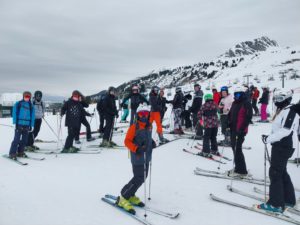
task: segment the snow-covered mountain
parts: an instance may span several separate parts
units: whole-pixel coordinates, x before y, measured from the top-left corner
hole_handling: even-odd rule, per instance
[[[247,41],[237,44],[220,56],[209,62],[200,62],[193,65],[181,66],[176,68],[153,71],[148,75],[139,77],[123,84],[117,88],[122,91],[134,83],[145,83],[146,86],[150,87],[154,85],[169,88],[176,86],[184,86],[196,81],[206,86],[216,85],[217,86],[245,83],[247,82],[245,75],[252,75],[250,78],[250,82],[260,83],[265,82],[269,83],[279,79],[282,74],[287,75],[286,79],[294,79],[299,78],[300,62],[300,46],[291,48],[292,47],[282,47],[278,45],[276,41],[266,37],[262,37],[251,41]]]

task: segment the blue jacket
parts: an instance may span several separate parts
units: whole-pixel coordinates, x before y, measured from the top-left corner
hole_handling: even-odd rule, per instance
[[[14,123],[17,127],[20,126],[25,126],[34,127],[35,117],[35,111],[31,102],[26,102],[23,100],[16,102],[13,108],[13,125]]]

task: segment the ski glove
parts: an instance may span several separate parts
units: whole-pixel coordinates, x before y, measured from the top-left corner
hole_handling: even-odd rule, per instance
[[[143,154],[146,150],[146,145],[144,145],[142,146],[137,148],[136,153],[137,154]]]
[[[268,135],[262,135],[262,142],[265,144],[267,144],[267,141]]]

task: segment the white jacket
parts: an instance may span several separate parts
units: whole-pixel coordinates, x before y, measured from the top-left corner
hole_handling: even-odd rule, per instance
[[[266,143],[273,143],[278,142],[283,139],[283,138],[289,136],[293,131],[292,144],[295,149],[297,146],[297,140],[298,142],[297,136],[300,132],[299,127],[299,122],[300,118],[298,114],[296,113],[292,113],[292,112],[289,107],[284,108],[276,117],[272,124],[272,130],[266,141],[268,142]]]
[[[223,105],[223,114],[227,115],[229,112],[231,107],[234,100],[231,94],[229,94],[229,95],[221,99],[221,102],[220,100],[219,106],[222,105]]]

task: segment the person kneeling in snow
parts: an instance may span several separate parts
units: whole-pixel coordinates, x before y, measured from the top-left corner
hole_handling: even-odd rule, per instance
[[[152,139],[152,128],[149,121],[150,115],[150,108],[145,105],[140,105],[137,110],[137,121],[129,128],[124,142],[126,146],[130,151],[131,155],[131,160],[133,171],[133,178],[125,185],[121,191],[121,196],[119,196],[117,202],[118,206],[133,214],[135,214],[134,206],[144,207],[145,205],[135,194],[137,191],[145,181],[148,175],[149,162],[151,161],[152,155],[152,149],[155,148],[155,143]]]
[[[294,207],[296,204],[295,191],[290,177],[287,171],[287,163],[289,158],[292,157],[296,147],[296,143],[294,141],[299,133],[299,115],[297,114],[296,107],[289,106],[292,99],[292,92],[288,92],[278,91],[274,96],[274,101],[277,108],[272,124],[272,130],[270,135],[262,135],[262,140],[264,144],[271,143],[272,147],[271,164],[269,171],[270,181],[271,181],[269,199],[267,203],[263,203],[257,206],[258,208],[273,212],[283,212],[286,207]]]

